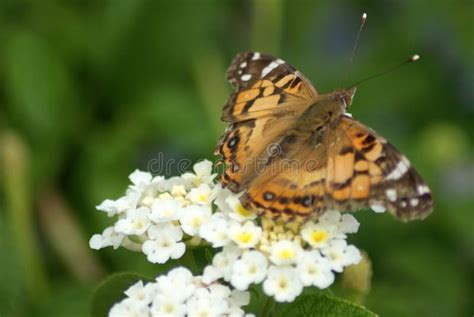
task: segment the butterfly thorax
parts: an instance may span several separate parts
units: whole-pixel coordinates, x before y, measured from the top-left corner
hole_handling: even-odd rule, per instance
[[[297,121],[295,125],[299,131],[312,132],[316,134],[320,134],[324,133],[326,129],[337,126],[341,116],[345,113],[347,108],[352,102],[352,98],[356,89],[354,88],[347,90],[337,90],[333,93],[321,95],[315,98],[315,102],[308,107]]]

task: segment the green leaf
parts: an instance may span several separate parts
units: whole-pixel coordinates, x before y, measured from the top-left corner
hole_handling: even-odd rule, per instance
[[[300,296],[293,302],[289,304],[279,304],[275,306],[272,316],[297,316],[302,317],[306,316],[311,317],[311,316],[330,317],[348,316],[357,317],[372,317],[379,316],[363,307],[344,300],[321,294],[304,294]]]
[[[91,303],[91,308],[92,316],[99,317],[107,316],[109,310],[114,304],[125,298],[124,292],[132,285],[140,280],[144,282],[153,280],[137,273],[125,272],[114,274],[108,277],[98,286],[93,295]]]

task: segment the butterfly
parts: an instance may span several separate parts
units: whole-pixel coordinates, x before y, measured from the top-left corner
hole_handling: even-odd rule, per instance
[[[244,207],[266,217],[288,221],[304,221],[317,218],[328,210],[346,212],[369,207],[377,212],[388,211],[403,221],[425,218],[432,210],[433,204],[430,190],[406,157],[384,138],[352,117],[346,110],[351,104],[356,88],[340,89],[328,94],[322,94],[294,67],[280,59],[258,52],[245,52],[236,55],[225,75],[235,90],[224,106],[221,119],[229,124],[218,144],[215,153],[220,155],[224,167],[220,179],[221,185],[240,195],[240,201]]]

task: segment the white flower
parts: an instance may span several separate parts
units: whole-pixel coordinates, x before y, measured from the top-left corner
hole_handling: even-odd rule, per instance
[[[149,217],[152,221],[156,223],[163,222],[167,222],[179,219],[179,213],[181,209],[182,204],[180,201],[173,199],[154,199],[151,209],[151,213]]]
[[[182,210],[179,220],[181,224],[182,230],[186,233],[190,235],[196,235],[199,231],[202,225],[206,223],[210,219],[212,212],[210,207],[208,206],[191,205],[186,207]]]
[[[265,256],[261,252],[255,251],[246,251],[242,256],[242,257],[233,263],[232,270],[231,284],[238,290],[246,290],[251,283],[260,283],[266,277],[268,262]]]
[[[322,252],[328,259],[331,267],[334,271],[338,272],[342,272],[344,267],[349,265],[356,264],[361,260],[361,255],[359,250],[355,246],[351,245],[347,245],[346,240],[339,239],[337,240],[333,240],[327,247],[322,250]]]
[[[131,298],[127,298],[122,301],[114,305],[109,312],[109,317],[140,317],[149,315],[149,308],[147,305],[140,301],[135,300]]]
[[[197,163],[193,166],[194,173],[186,173],[182,175],[182,178],[190,181],[192,185],[196,187],[204,183],[205,184],[213,185],[213,180],[217,174],[212,174],[212,162],[208,160],[204,160]]]
[[[188,181],[182,177],[177,176],[173,176],[168,179],[165,179],[161,181],[156,184],[157,188],[157,191],[160,192],[172,191],[175,186],[184,186],[186,190],[188,186],[189,181]]]
[[[263,289],[266,294],[274,297],[276,301],[281,302],[290,302],[294,300],[298,295],[300,295],[303,289],[303,286],[301,282],[295,269],[291,267],[282,267],[270,266],[267,274],[267,278],[263,284]]]
[[[152,180],[153,176],[148,172],[138,171],[140,170],[135,170],[129,177],[130,180],[136,188],[141,188],[148,185]]]
[[[125,235],[121,233],[116,232],[113,226],[105,228],[102,234],[94,234],[91,238],[89,242],[90,248],[98,250],[105,247],[112,246],[115,250],[120,246],[123,240]]]
[[[96,206],[96,209],[106,212],[109,217],[122,213],[127,210],[136,208],[140,194],[134,190],[127,190],[126,195],[116,200],[112,200],[108,199],[104,200],[100,205]]]
[[[139,200],[144,206],[150,207],[150,203],[155,196],[158,191],[160,187],[162,187],[165,180],[163,176],[154,177],[148,172],[143,172],[136,169],[129,177],[132,183],[129,187],[128,191],[134,191],[138,193]]]
[[[180,228],[169,223],[161,223],[163,224],[152,225],[147,232],[151,240],[148,240],[143,243],[142,250],[147,256],[148,261],[155,263],[164,263],[170,259],[176,259],[181,257],[185,251],[185,245],[181,242],[177,242],[182,239],[183,233]]]
[[[116,203],[117,201],[106,199],[100,205],[96,206],[96,209],[102,211],[106,212],[109,217],[111,217],[118,213],[118,209]]]
[[[198,187],[194,188],[192,188],[185,198],[189,199],[192,203],[203,205],[209,205],[211,204],[212,190],[209,186],[208,184],[202,184]]]
[[[248,220],[252,220],[256,218],[257,216],[255,212],[250,211],[243,207],[238,197],[234,195],[228,197],[225,201],[228,205],[230,207],[230,211],[232,211],[227,214],[230,218],[235,220],[241,222]]]
[[[209,289],[209,294],[210,296],[215,298],[224,299],[228,298],[231,294],[231,290],[226,286],[219,284],[215,283],[210,285],[209,284],[208,291]]]
[[[359,224],[355,218],[351,215],[347,214],[341,215],[341,213],[337,211],[328,211],[322,215],[318,221],[319,225],[324,227],[331,228],[331,234],[332,232],[331,238],[346,238],[346,233],[354,233],[358,231]]]
[[[209,265],[204,268],[204,270],[202,278],[203,283],[209,284],[216,281],[220,278],[223,278],[224,274],[223,270],[217,267],[212,265]],[[233,269],[228,265],[225,269],[231,273],[228,274],[232,273],[231,269]]]
[[[222,213],[214,213],[211,217],[208,222],[202,225],[200,229],[200,236],[210,242],[214,248],[221,247],[228,244],[230,240],[228,233],[229,229],[229,223]]]
[[[193,284],[193,277],[191,272],[187,269],[183,267],[179,267],[172,270],[166,275],[157,277],[156,280],[159,287],[160,292],[170,297],[175,297],[180,301],[184,301],[192,295],[196,289],[196,285]]]
[[[239,308],[239,307],[248,305],[250,302],[250,293],[245,291],[233,290],[230,296],[229,301],[231,308]]]
[[[228,245],[223,248],[223,250],[215,255],[212,262],[212,266],[207,266],[204,271],[203,277],[203,281],[207,283],[211,282],[218,278],[222,278],[226,281],[230,281],[232,274],[232,267],[234,262],[238,259],[242,252],[239,248],[233,245]]]
[[[339,230],[345,234],[352,233],[356,233],[358,230],[360,224],[359,223],[352,215],[348,214],[344,214],[341,219],[341,221],[339,225]]]
[[[296,263],[299,257],[303,250],[300,245],[292,241],[286,240],[281,240],[272,245],[270,252],[271,252],[270,259],[274,264],[281,265],[293,264]]]
[[[173,185],[171,189],[171,195],[174,196],[186,196],[187,193],[186,188],[184,185]]]
[[[327,259],[322,257],[318,251],[312,251],[304,253],[297,265],[297,271],[299,275],[300,279],[304,286],[309,286],[314,285],[321,289],[326,288],[331,285],[334,281],[335,277],[331,269],[331,265]]]
[[[182,317],[186,316],[186,312],[187,308],[184,302],[175,297],[163,295],[164,294],[158,294],[154,299],[151,306],[150,311],[152,317]]]
[[[121,219],[116,223],[115,228],[116,231],[127,235],[141,235],[147,230],[151,223],[149,219],[150,210],[146,207],[141,207],[137,209],[131,209],[127,211],[126,218]]]
[[[230,197],[236,195],[226,188],[223,188],[221,184],[218,183],[213,189],[213,193],[212,195],[215,199],[214,198],[214,203],[218,208],[218,210],[225,214],[232,212],[232,211],[230,207],[226,201],[228,197]]]
[[[166,275],[162,275],[156,278],[156,283],[151,282],[145,285],[140,281],[128,288],[125,294],[128,297],[114,305],[108,315],[113,317],[144,316],[149,316],[153,317],[157,316],[194,316],[198,317],[207,316],[234,316],[236,317],[247,316],[241,307],[248,304],[250,300],[250,296],[249,292],[233,291],[228,287],[217,283],[203,284],[201,276],[192,276],[191,272],[185,268],[180,267],[172,270]]]
[[[246,221],[243,225],[236,223],[231,224],[230,231],[230,236],[231,240],[237,244],[241,248],[250,248],[255,247],[257,243],[258,243],[262,233],[262,228],[251,221]]]
[[[139,281],[137,282],[131,286],[124,292],[128,297],[147,305],[152,301],[153,297],[152,298],[153,293],[152,292],[151,293],[149,287],[148,289],[144,287],[143,281]]]
[[[187,316],[190,317],[203,317],[201,316],[218,317],[223,316],[228,308],[228,303],[224,300],[212,298],[211,296],[202,295],[200,296],[192,297],[187,303]]]
[[[324,224],[311,222],[307,222],[302,228],[301,233],[303,240],[307,242],[311,246],[315,248],[320,248],[325,247],[333,236],[335,231],[337,227],[334,225]]]

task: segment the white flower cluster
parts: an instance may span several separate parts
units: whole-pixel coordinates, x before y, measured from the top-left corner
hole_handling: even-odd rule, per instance
[[[164,263],[170,259],[180,258],[185,252],[184,236],[193,237],[198,233],[202,224],[207,222],[212,214],[212,198],[215,174],[212,174],[212,162],[204,161],[194,165],[194,173],[186,173],[180,177],[174,177],[167,179],[161,176],[153,177],[150,173],[138,171],[133,172],[129,177],[132,183],[127,190],[125,196],[115,200],[105,200],[96,209],[106,212],[109,217],[118,217],[118,221],[112,226],[105,229],[102,234],[94,234],[89,243],[91,248],[96,249],[112,246],[116,249],[120,246],[137,251],[142,251],[151,263]]]
[[[209,244],[215,248],[223,248],[214,257],[211,264],[205,268],[202,279],[205,283],[209,284],[221,279],[229,283],[236,289],[242,291],[247,290],[251,284],[263,283],[263,289],[266,294],[281,302],[291,302],[300,294],[305,286],[328,287],[334,282],[335,272],[342,272],[345,266],[358,263],[361,258],[359,250],[346,242],[347,234],[357,232],[359,224],[353,216],[348,214],[341,215],[338,211],[327,212],[316,221],[309,221],[302,225],[295,223],[278,223],[259,217],[242,206],[238,196],[214,183],[211,161],[204,161],[194,165],[194,172],[171,178],[153,177],[148,173],[136,171],[129,176],[132,184],[128,189],[125,196],[115,201],[107,200],[96,208],[112,216],[118,216],[118,221],[101,234],[94,235],[90,241],[91,248],[98,249],[108,246],[116,248],[120,246],[144,252],[150,262],[160,263],[179,258],[184,254],[186,244]]]
[[[180,267],[172,270],[166,275],[163,275],[156,278],[156,282],[151,282],[144,285],[142,281],[137,282],[125,291],[126,298],[114,305],[109,312],[109,317],[140,316],[160,317],[171,316],[175,317],[186,316],[216,316],[253,316],[244,312],[241,308],[249,303],[250,299],[249,293],[244,291],[232,290],[228,287],[217,283],[205,284],[200,276],[194,277],[190,271],[184,268]]]
[[[223,246],[222,251],[216,254],[213,259],[212,265],[206,267],[203,276],[204,281],[209,282],[219,279],[223,279],[239,290],[247,290],[251,284],[263,283],[263,289],[266,294],[274,297],[277,302],[291,302],[300,294],[305,286],[315,286],[322,289],[331,285],[335,278],[334,272],[342,272],[344,267],[350,265],[358,263],[362,257],[359,250],[346,242],[347,234],[357,232],[359,224],[353,216],[348,214],[342,215],[336,211],[331,211],[326,213],[316,221],[308,221],[303,226],[296,223],[284,224],[279,224],[267,219],[262,219],[260,224],[255,221],[255,215],[244,209],[237,197],[226,190],[221,190],[215,201],[219,208],[212,216],[209,222],[202,226],[202,238],[207,240],[213,245]],[[212,235],[216,231],[219,235]]]

